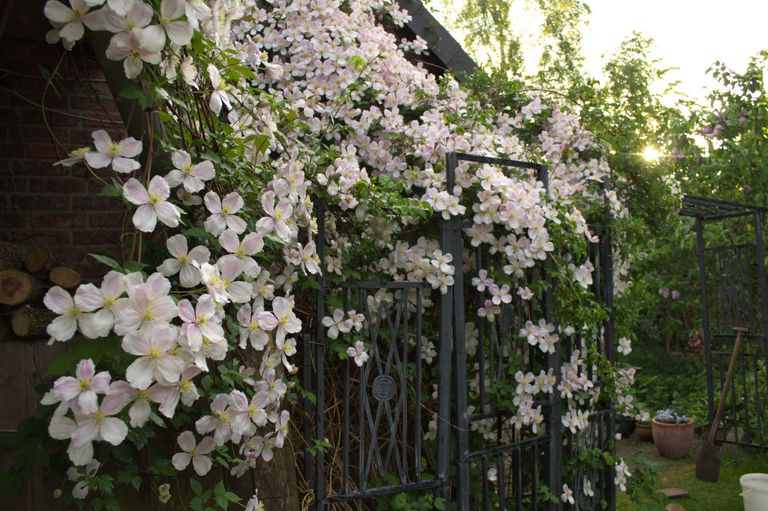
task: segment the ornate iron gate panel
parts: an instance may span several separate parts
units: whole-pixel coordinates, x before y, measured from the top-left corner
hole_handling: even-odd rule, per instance
[[[699,270],[700,300],[707,380],[708,414],[711,423],[714,417],[735,337],[734,327],[749,328],[738,359],[733,384],[721,428],[727,433],[721,442],[756,447],[768,447],[768,336],[768,285],[766,281],[765,252],[763,237],[763,208],[706,198],[685,196],[680,215],[694,218],[697,241],[697,254]],[[719,241],[707,244],[705,238],[706,225],[714,225],[718,228],[713,234],[725,233],[730,242],[723,244]]]
[[[330,352],[321,320],[327,314],[325,277],[320,276],[315,315],[316,335],[304,337],[304,388],[316,397],[315,404],[305,398],[305,436],[310,447],[305,455],[305,474],[313,489],[312,509],[375,509],[380,499],[402,493],[417,495],[428,493],[442,501],[446,508],[461,511],[560,509],[561,503],[542,498],[542,484],[559,496],[564,456],[574,455],[576,445],[605,448],[613,438],[613,413],[610,405],[589,417],[589,427],[575,436],[563,431],[559,384],[562,362],[580,347],[578,339],[560,333],[560,340],[550,352],[528,344],[520,333],[532,323],[554,321],[550,280],[545,262],[526,270],[530,280],[545,282],[541,296],[532,301],[513,294],[492,323],[478,316],[482,296],[469,283],[482,270],[489,272],[504,262],[485,245],[471,247],[463,238],[464,219],[457,216],[439,221],[441,252],[453,255],[454,283],[443,295],[426,284],[402,281],[380,282],[347,282],[341,285],[345,310],[355,309],[365,317],[359,336],[368,347],[368,360],[359,367],[352,358]],[[457,167],[461,161],[513,169],[547,186],[547,168],[540,164],[452,153],[447,156],[446,187],[452,191]],[[613,299],[609,231],[600,231],[601,245],[589,248],[594,270],[592,292],[610,310]],[[532,413],[526,419],[517,414],[519,386],[529,385],[512,368],[539,375],[537,384],[549,389],[524,404]],[[613,476],[608,469],[602,473],[579,474],[579,483],[586,478],[594,482],[595,494],[614,510]],[[318,200],[318,256],[325,261],[325,206]],[[423,368],[422,353],[427,343],[436,347],[437,370]],[[605,323],[601,351],[612,359],[613,339],[612,323]],[[594,509],[586,499],[577,496],[576,509]],[[473,274],[464,276],[465,264]],[[465,253],[471,253],[471,261],[465,261]]]
[[[359,365],[349,355],[342,360],[327,351],[324,327],[320,327],[325,310],[325,282],[320,278],[320,289],[317,296],[316,338],[305,337],[304,388],[316,395],[316,404],[305,401],[306,414],[314,417],[314,424],[305,423],[305,437],[326,444],[305,456],[305,475],[313,483],[314,497],[313,509],[374,509],[376,499],[402,492],[432,492],[443,499],[447,497],[449,453],[448,445],[450,405],[448,392],[440,392],[438,398],[432,396],[435,382],[424,378],[423,343],[429,342],[438,347],[437,365],[450,367],[451,344],[439,340],[450,336],[440,330],[434,321],[425,324],[424,307],[435,296],[428,283],[399,281],[385,282],[345,282],[342,286],[345,310],[354,310],[363,315],[360,336],[368,347],[366,362]],[[431,421],[437,421],[435,450],[424,449],[423,444]],[[324,227],[320,215],[325,207],[318,207],[318,255],[323,259]],[[324,449],[335,445],[337,456],[327,457]],[[441,383],[443,389],[451,389],[449,380]],[[326,370],[330,362],[333,370]]]
[[[455,286],[453,290],[453,315],[457,457],[456,503],[459,510],[516,510],[559,509],[561,504],[541,499],[540,484],[545,484],[558,495],[562,484],[562,456],[572,454],[577,445],[605,448],[613,442],[614,420],[611,404],[589,417],[589,427],[577,435],[564,434],[561,419],[561,397],[556,385],[560,382],[561,360],[574,352],[575,340],[559,333],[560,338],[547,353],[525,341],[523,332],[533,324],[550,326],[553,320],[552,285],[546,262],[527,269],[529,281],[545,281],[544,291],[537,300],[524,299],[513,291],[509,301],[497,304],[500,310],[493,322],[479,316],[479,311],[487,304],[485,295],[471,286],[465,301],[464,287]],[[490,275],[504,266],[506,260],[483,243],[474,249],[464,242],[462,236],[463,219],[455,217],[443,223],[442,240],[443,252],[452,254],[455,261],[461,259],[466,248],[473,253],[472,275]],[[462,161],[511,169],[543,184],[546,192],[548,185],[547,167],[535,163],[454,153],[447,154],[447,189],[453,190],[456,171]],[[594,268],[592,292],[611,311],[613,286],[609,230],[601,229],[599,246],[590,248],[589,256]],[[610,470],[599,473],[578,475],[582,479],[589,477],[595,484],[595,494],[611,509],[615,509],[615,488]],[[613,326],[610,319],[603,327],[601,351],[613,362]],[[549,387],[548,392],[540,389],[535,400],[520,402],[521,396],[527,394],[525,387],[535,385],[524,378],[526,373],[537,375],[535,386]],[[586,499],[578,491],[576,509],[594,509]],[[464,282],[461,265],[456,265],[455,282]],[[477,373],[473,380],[468,379],[468,368],[476,369]]]

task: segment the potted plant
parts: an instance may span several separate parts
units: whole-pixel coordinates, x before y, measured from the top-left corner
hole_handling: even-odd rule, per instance
[[[684,415],[680,415],[671,410],[662,410],[657,412],[656,416],[652,419],[652,430],[653,440],[660,454],[664,457],[674,459],[685,457],[688,453],[692,445],[694,433],[694,420]]]
[[[651,425],[651,420],[650,413],[646,410],[642,410],[635,415],[635,431],[637,439],[641,441],[649,442],[653,440]]]

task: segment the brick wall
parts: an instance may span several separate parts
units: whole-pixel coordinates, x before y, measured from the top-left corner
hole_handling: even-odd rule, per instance
[[[91,132],[101,127],[117,137],[124,128],[103,76],[91,55],[84,48],[71,55],[65,55],[61,64],[62,77],[55,82],[56,90],[47,84],[34,64],[53,69],[59,61],[58,49],[3,40],[2,68],[5,75],[0,80],[0,226],[0,240],[29,244],[41,243],[50,247],[58,260],[81,271],[87,277],[95,277],[99,270],[86,254],[104,246],[119,250],[124,220],[124,213],[118,200],[96,196],[102,185],[99,179],[80,164],[70,169],[52,164],[65,157],[68,151],[91,143]]]
[[[101,186],[99,178],[109,178],[108,171],[94,177],[83,165],[68,168],[52,165],[72,150],[91,143],[91,131],[104,128],[114,137],[123,137],[125,130],[102,72],[87,44],[80,44],[71,53],[45,43],[44,36],[49,27],[42,14],[43,1],[7,0],[0,4],[0,144],[0,240],[29,245],[42,244],[49,247],[57,263],[78,269],[86,280],[92,280],[105,271],[86,254],[104,248],[119,254],[124,223],[127,219],[119,200],[97,196]],[[34,387],[49,382],[45,377],[46,368],[57,353],[70,348],[67,344],[48,345],[43,341],[23,341],[0,334],[0,434],[14,431],[22,419],[35,413],[39,397]],[[63,474],[40,470],[11,502],[0,492],[0,508],[24,510],[40,509],[51,510],[61,507],[52,497],[53,491],[61,485]],[[60,72],[49,86],[40,69],[52,70],[58,66]],[[0,450],[0,466],[8,464],[10,452]],[[6,320],[11,311],[0,308],[0,320]]]

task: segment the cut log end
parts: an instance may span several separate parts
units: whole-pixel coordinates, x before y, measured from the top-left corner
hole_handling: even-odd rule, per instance
[[[49,249],[42,246],[37,246],[30,249],[25,258],[25,266],[26,270],[32,273],[36,273],[45,269],[51,257]]]
[[[0,270],[0,304],[11,306],[17,306],[31,301],[41,294],[41,288],[36,280],[28,274],[22,271],[14,269]]]
[[[52,269],[49,275],[50,282],[65,289],[71,289],[78,286],[83,281],[79,272],[69,267],[60,266]]]
[[[46,329],[48,325],[57,316],[47,309],[32,307],[28,305],[24,305],[13,313],[11,320],[11,326],[15,335],[21,338],[42,338],[47,337]]]

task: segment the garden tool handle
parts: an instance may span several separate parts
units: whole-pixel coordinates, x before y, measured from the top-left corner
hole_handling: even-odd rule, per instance
[[[737,334],[730,360],[728,370],[724,381],[718,406],[714,419],[710,427],[707,443],[711,445],[714,444],[717,430],[724,411],[727,396],[730,389],[740,346],[743,333],[749,330],[741,327],[734,327]]]

